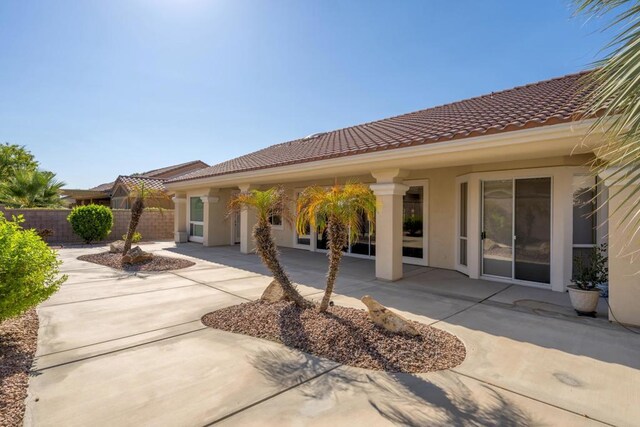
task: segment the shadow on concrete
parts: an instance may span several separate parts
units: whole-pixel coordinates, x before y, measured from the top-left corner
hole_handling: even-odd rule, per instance
[[[463,425],[504,426],[538,425],[533,415],[518,406],[502,393],[479,383],[472,389],[451,372],[433,373],[434,382],[422,375],[398,373],[390,373],[342,368],[332,362],[303,353],[278,350],[264,351],[249,358],[250,362],[270,383],[279,387],[294,388],[286,393],[300,393],[304,399],[324,400],[333,398],[336,406],[342,400],[339,393],[347,393],[351,396],[364,396],[366,400],[364,404],[373,409],[383,418],[397,425],[408,426],[440,426]],[[360,410],[355,402],[349,406],[354,413]],[[314,378],[320,372],[326,372]]]
[[[341,269],[336,293],[360,299],[365,292],[351,289],[355,282],[344,279],[360,277],[362,282],[368,281],[376,287],[365,290],[383,304],[395,309],[439,320],[445,319],[446,323],[485,333],[560,351],[601,361],[640,369],[640,337],[602,319],[588,319],[563,316],[545,309],[549,304],[542,301],[537,303],[521,300],[510,303],[497,302],[483,297],[504,291],[510,286],[481,280],[472,280],[457,272],[426,267],[405,266],[407,275],[405,279],[392,283],[368,280],[375,268],[373,261],[369,260],[345,257]],[[234,267],[259,274],[269,274],[255,255],[242,255],[237,246],[227,246],[206,248],[197,244],[184,244],[165,250]],[[288,272],[299,277],[324,274],[326,269],[325,254],[281,247],[281,258]],[[297,282],[320,290],[324,290],[324,283],[298,279]],[[478,293],[477,289],[483,287],[488,291]]]

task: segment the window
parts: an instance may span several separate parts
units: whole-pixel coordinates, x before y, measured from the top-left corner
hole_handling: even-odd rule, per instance
[[[424,212],[424,186],[410,186],[403,198],[403,226],[402,253],[404,257],[423,259],[424,255],[424,220],[423,216]]]
[[[458,262],[460,265],[467,266],[467,212],[468,183],[463,181],[460,185],[459,198],[460,196],[459,205],[459,247]]]
[[[575,258],[582,258],[586,263],[597,243],[596,234],[597,217],[596,210],[597,206],[596,199],[596,180],[594,176],[581,175],[573,176],[573,246],[574,274],[575,272]]]
[[[278,214],[271,214],[269,217],[269,221],[272,226],[277,229],[282,228],[283,224],[282,220],[282,216]]]
[[[189,240],[198,242],[202,242],[204,234],[204,205],[201,197],[190,197],[189,202]]]

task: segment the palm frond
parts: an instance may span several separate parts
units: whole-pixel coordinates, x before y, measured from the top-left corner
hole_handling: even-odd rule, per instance
[[[258,190],[256,189],[245,192],[238,193],[231,198],[227,209],[229,214],[236,213],[245,208],[249,208],[255,210],[259,221],[268,222],[270,217],[277,215],[281,217],[285,222],[292,223],[292,217],[290,207],[290,199],[286,191],[281,187],[275,187],[265,190]]]
[[[620,209],[624,209],[619,226],[631,236],[636,236],[640,227],[640,215],[636,215],[640,208],[640,104],[640,3],[636,0],[575,0],[577,12],[600,17],[613,13],[615,15],[605,29],[615,31],[615,36],[604,48],[605,58],[595,63],[598,68],[588,75],[584,83],[590,92],[585,111],[585,117],[597,117],[591,128],[591,133],[604,131],[605,135],[604,143],[597,153],[598,157],[605,160],[591,163],[591,170],[596,175],[608,174],[610,191],[606,202],[609,206],[612,199],[617,199],[611,214],[617,214]]]

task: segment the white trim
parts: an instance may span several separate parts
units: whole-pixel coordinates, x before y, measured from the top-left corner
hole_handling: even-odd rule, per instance
[[[397,183],[375,183],[369,185],[375,196],[397,195],[404,196],[409,188],[408,186],[403,184]]]
[[[423,190],[423,214],[422,212],[423,220],[423,258],[416,258],[403,256],[402,259],[403,264],[426,266],[429,266],[429,233],[430,229],[429,218],[430,205],[429,200],[429,182],[428,178],[423,180],[408,180],[403,182],[407,187],[407,192],[411,186],[422,186]]]
[[[456,201],[455,205],[456,215],[456,225],[455,252],[454,256],[455,262],[455,270],[467,275],[469,274],[469,234],[470,214],[469,210],[470,188],[468,175],[463,177],[457,177],[455,181],[456,189]],[[460,235],[461,207],[460,203],[461,197],[461,184],[467,183],[466,218],[467,230],[467,234],[464,238]],[[460,264],[460,253],[461,249],[460,244],[460,239],[464,239],[467,243],[466,265]]]
[[[201,196],[200,198],[204,204],[211,203],[216,203],[219,201],[219,197],[213,196]]]

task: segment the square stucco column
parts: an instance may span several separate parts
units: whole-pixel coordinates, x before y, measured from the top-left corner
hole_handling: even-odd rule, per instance
[[[226,218],[225,205],[216,191],[211,191],[210,195],[200,197],[204,206],[204,215],[203,219],[204,225],[204,233],[202,241],[202,246],[217,246],[229,244],[229,233],[225,218]]]
[[[374,184],[370,186],[377,199],[376,224],[376,256],[375,263],[376,277],[383,280],[394,281],[402,278],[403,268],[402,257],[403,197],[409,187],[400,183],[391,182]]]
[[[252,253],[254,251],[255,247],[253,242],[252,233],[253,228],[257,221],[256,213],[251,209],[244,207],[240,213],[240,249],[241,253],[246,254]],[[246,192],[256,188],[248,184],[239,186],[239,187],[242,192]]]
[[[638,201],[639,195],[631,195],[638,183],[623,191],[619,185],[612,186],[611,172],[602,175],[609,190],[609,247],[608,251],[609,263],[609,301],[610,307],[609,320],[631,325],[640,326],[640,234],[634,234],[633,229],[624,218],[631,208],[634,201]],[[630,197],[627,203],[623,202]]]
[[[188,238],[187,227],[187,216],[186,194],[176,194],[172,199],[174,202],[174,241],[177,243],[182,243],[187,242]]]

